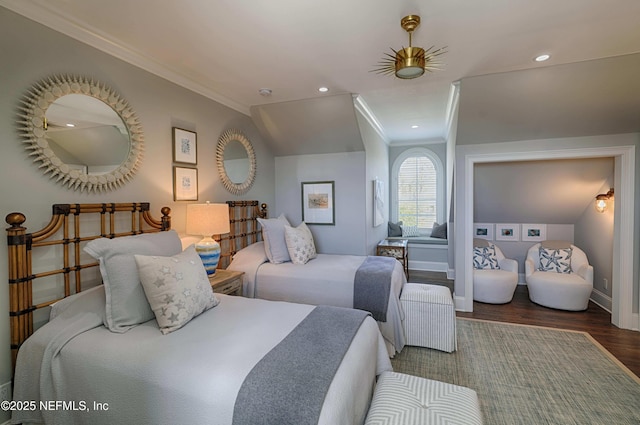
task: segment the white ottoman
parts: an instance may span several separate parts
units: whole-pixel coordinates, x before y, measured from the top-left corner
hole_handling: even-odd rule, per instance
[[[438,285],[407,283],[402,290],[400,301],[405,313],[404,327],[407,345],[431,348],[447,352],[454,352],[457,347],[456,324],[455,308],[450,291],[447,287]]]
[[[365,425],[418,425],[436,424],[449,425],[482,425],[483,421],[478,398],[476,392],[469,388],[394,372],[384,372],[379,378],[366,420]]]

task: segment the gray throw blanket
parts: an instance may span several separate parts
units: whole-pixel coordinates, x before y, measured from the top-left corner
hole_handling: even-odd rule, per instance
[[[327,391],[340,364],[360,326],[368,314],[362,311],[336,307],[318,306],[274,348],[261,359],[246,377],[239,392],[234,406],[233,425],[296,425],[317,424]]]
[[[353,308],[370,312],[375,320],[382,322],[386,322],[386,318],[391,286],[391,279],[397,260],[391,257],[375,256],[368,256],[356,272],[354,280],[354,297]]]

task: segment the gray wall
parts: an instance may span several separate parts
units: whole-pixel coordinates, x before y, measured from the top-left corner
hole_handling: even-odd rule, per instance
[[[172,186],[172,142],[171,127],[176,126],[198,132],[198,164],[200,200],[219,202],[236,198],[224,190],[218,178],[215,163],[215,145],[220,134],[228,128],[239,128],[252,141],[257,157],[257,182],[242,199],[258,199],[273,205],[275,200],[274,177],[274,158],[261,139],[250,118],[197,94],[187,90],[4,9],[0,7],[0,76],[0,134],[1,152],[0,215],[4,217],[13,210],[26,214],[28,230],[38,230],[50,219],[50,205],[54,203],[121,202],[150,201],[156,218],[162,205],[172,207],[173,227],[179,232],[184,232],[186,203],[173,201]],[[138,115],[145,134],[145,156],[139,172],[123,188],[104,194],[90,194],[75,192],[65,188],[46,177],[32,162],[17,136],[15,121],[19,99],[39,80],[55,74],[74,74],[86,76],[107,84],[124,96]],[[9,381],[11,374],[9,343],[8,297],[3,295],[0,299],[0,384]],[[7,244],[1,243],[0,248],[0,278],[6,295],[7,269]],[[9,418],[6,413],[0,412],[0,424]]]
[[[604,213],[597,212],[593,205],[585,210],[575,226],[575,244],[586,252],[590,263],[594,268],[594,292],[591,297],[604,307],[611,308],[612,285],[612,258],[614,238],[614,224],[615,198]],[[600,193],[606,193],[613,185],[613,175],[610,180],[602,187]]]
[[[387,223],[389,216],[389,174],[388,169],[389,165],[389,152],[387,144],[377,132],[372,127],[361,113],[357,111],[356,116],[366,154],[366,173],[364,190],[365,194],[365,208],[366,254],[374,254],[377,243],[387,236]],[[374,188],[373,183],[376,178],[382,181],[384,189],[383,197],[386,210],[384,213],[384,220],[382,224],[376,227],[373,226],[374,206]]]
[[[367,254],[366,237],[367,233],[366,218],[366,190],[370,188],[366,181],[366,159],[365,152],[342,153],[275,157],[275,206],[270,212],[271,218],[283,213],[294,227],[302,221],[301,201],[301,182],[334,181],[335,209],[335,225],[309,225],[315,241],[318,252],[329,254],[346,254],[363,255]]]

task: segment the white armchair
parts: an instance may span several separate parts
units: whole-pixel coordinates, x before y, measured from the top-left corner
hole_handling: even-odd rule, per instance
[[[529,249],[525,263],[525,277],[528,287],[530,300],[540,305],[552,308],[573,311],[581,311],[587,309],[593,286],[593,267],[589,263],[585,253],[579,248],[567,242],[563,243],[548,241],[536,244]],[[540,250],[541,246],[546,249],[545,256],[545,263],[559,264],[564,267],[569,267],[565,272],[545,271],[540,268]],[[561,251],[567,248],[571,248],[569,258],[564,261],[549,257],[549,252],[557,250]]]
[[[474,267],[473,274],[473,297],[474,301],[493,304],[503,304],[511,302],[518,283],[518,265],[517,260],[506,258],[498,246],[494,245],[495,249],[495,255],[499,269],[493,269],[489,268],[479,269]],[[478,241],[474,240],[474,248],[484,245],[488,247],[492,245],[483,241]]]

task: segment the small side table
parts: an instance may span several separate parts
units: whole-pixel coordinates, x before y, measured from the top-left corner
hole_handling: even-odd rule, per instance
[[[218,269],[214,275],[208,277],[214,293],[218,293],[241,296],[243,289],[243,276],[244,272],[228,270]]]
[[[405,273],[408,279],[409,274],[408,261],[408,239],[402,239],[394,240],[384,239],[378,243],[376,251],[376,256],[386,256],[395,258],[402,263]]]

